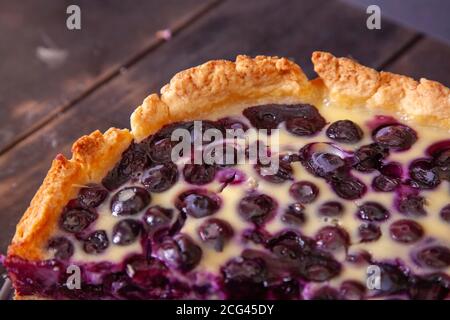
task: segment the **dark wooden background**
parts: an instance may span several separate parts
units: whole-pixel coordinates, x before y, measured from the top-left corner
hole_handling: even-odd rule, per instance
[[[0,253],[4,253],[14,232],[15,226],[44,177],[54,156],[60,152],[70,157],[70,145],[79,137],[96,129],[104,130],[112,126],[129,128],[129,116],[147,95],[160,89],[176,72],[212,59],[233,59],[237,54],[286,56],[299,63],[310,77],[314,76],[309,59],[313,50],[326,50],[340,56],[350,56],[371,67],[406,74],[416,78],[423,76],[450,85],[450,48],[426,36],[383,19],[381,30],[367,30],[365,11],[335,0],[248,0],[205,0],[123,1],[119,0],[87,1],[32,0],[10,1],[0,0]],[[81,30],[71,31],[66,28],[66,7],[74,2],[81,7]],[[43,49],[65,54],[59,65],[53,65],[38,55]],[[167,41],[157,36],[157,30],[171,30],[172,38]]]

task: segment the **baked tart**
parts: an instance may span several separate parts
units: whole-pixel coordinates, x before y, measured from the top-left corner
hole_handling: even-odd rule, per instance
[[[57,154],[43,183],[20,221],[4,262],[14,286],[17,299],[419,299],[450,299],[450,90],[439,83],[424,79],[418,81],[396,74],[376,71],[347,58],[337,58],[327,52],[314,52],[312,59],[318,78],[310,81],[296,64],[284,58],[238,56],[235,62],[217,60],[178,73],[157,93],[147,97],[131,116],[131,130],[111,128],[104,133],[97,131],[74,142],[71,160]],[[72,267],[79,268],[80,286],[74,289],[70,284]],[[233,161],[206,161],[205,154],[217,160],[222,149]],[[174,133],[192,138],[180,149]],[[239,132],[239,136],[229,137],[228,132]]]

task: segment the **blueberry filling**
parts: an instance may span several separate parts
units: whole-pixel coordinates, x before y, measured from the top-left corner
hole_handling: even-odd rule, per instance
[[[11,258],[6,263],[11,273],[18,275],[17,291],[24,295],[37,293],[47,297],[86,299],[203,299],[213,297],[233,299],[363,299],[375,296],[421,299],[447,299],[449,294],[450,282],[447,274],[441,272],[450,265],[450,252],[445,243],[436,242],[428,236],[419,219],[411,219],[426,216],[427,193],[450,180],[450,142],[446,140],[430,146],[423,157],[412,161],[406,166],[390,161],[389,156],[413,147],[418,138],[414,130],[389,118],[378,118],[371,124],[373,144],[351,146],[362,141],[365,133],[357,123],[347,120],[332,122],[323,134],[333,143],[313,142],[327,124],[314,105],[301,104],[297,105],[266,105],[247,108],[243,113],[245,118],[228,118],[202,122],[202,130],[215,129],[224,132],[229,129],[247,130],[251,127],[271,130],[276,129],[286,130],[294,140],[296,136],[309,137],[311,143],[304,143],[282,150],[279,154],[264,145],[260,151],[267,156],[278,156],[279,166],[276,172],[267,174],[270,164],[263,164],[259,157],[253,171],[243,171],[235,164],[185,164],[181,167],[171,161],[171,153],[177,141],[171,141],[171,135],[177,128],[188,129],[193,143],[197,138],[192,121],[168,125],[140,143],[132,143],[120,160],[102,181],[102,185],[94,184],[81,188],[76,198],[68,202],[58,223],[62,234],[50,239],[46,247],[53,259],[34,263]],[[86,254],[107,259],[107,251],[139,243],[142,253],[125,256],[123,260],[115,263],[105,261],[81,264],[83,276],[83,290],[67,290],[65,267],[72,262],[78,243]],[[364,246],[376,242],[392,241],[406,247],[415,267],[434,272],[414,274],[407,264],[393,254],[392,261],[378,261],[367,252],[351,250],[353,245]],[[348,262],[361,269],[375,263],[382,271],[381,290],[368,291],[361,282],[339,278]],[[369,173],[374,191],[393,194],[395,209],[409,219],[395,219],[395,213],[380,203],[360,199],[367,193],[366,180],[360,177]],[[227,253],[238,244],[240,249],[231,258],[217,266],[218,272],[204,272],[201,265],[213,254]],[[336,196],[327,198],[314,179],[297,181],[297,160],[311,174],[327,183]],[[237,196],[234,211],[242,220],[233,226],[224,218],[222,209],[230,210],[229,203],[223,203],[232,194]],[[354,215],[361,220],[353,231],[339,226],[345,210],[353,210],[356,203],[357,207]],[[186,183],[206,188],[187,189],[162,203],[159,194]],[[100,220],[108,203],[115,222],[111,230],[104,230]],[[313,231],[310,238],[299,232],[319,216],[326,224]],[[436,212],[444,222],[450,222],[450,204]],[[288,189],[289,203],[278,202],[278,187]],[[281,230],[275,233],[269,224],[282,221]],[[202,141],[203,152],[213,145],[208,141]],[[310,282],[327,282],[310,290]],[[331,287],[328,281],[332,279],[339,281]],[[316,205],[319,196],[326,201]],[[246,148],[246,157],[250,158],[250,150]],[[246,191],[233,193],[233,188]],[[249,185],[253,177],[257,184]],[[307,179],[300,170],[302,179]]]

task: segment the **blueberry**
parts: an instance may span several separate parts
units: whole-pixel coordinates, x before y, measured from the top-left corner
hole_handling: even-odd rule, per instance
[[[157,164],[151,167],[142,174],[141,178],[141,182],[148,191],[158,193],[163,192],[171,188],[175,184],[178,179],[178,173],[177,166],[170,162],[163,164]]]
[[[97,219],[97,215],[96,213],[86,209],[75,208],[73,209],[66,209],[63,213],[60,219],[59,224],[62,229],[70,233],[77,233],[82,231],[86,229],[91,223]]]
[[[147,258],[142,255],[134,255],[124,260],[125,269],[128,276],[132,281],[133,283],[142,287],[151,288],[163,288],[169,283],[165,275],[167,271],[167,268],[162,262],[155,258]]]
[[[171,224],[173,219],[173,210],[171,209],[164,208],[160,206],[153,206],[148,208],[143,217],[144,226],[148,233],[152,236],[157,232],[163,230],[169,230]]]
[[[317,113],[308,117],[297,117],[291,118],[286,120],[286,130],[289,132],[298,136],[310,136],[315,134],[321,131],[326,123],[325,119],[319,114]]]
[[[284,222],[291,225],[301,225],[305,223],[306,221],[306,217],[304,211],[304,206],[300,203],[292,203],[287,207],[282,216],[281,219]]]
[[[372,259],[370,253],[364,250],[361,250],[359,251],[347,254],[346,259],[346,261],[350,263],[359,265],[362,264],[366,264],[371,263]]]
[[[348,176],[339,177],[333,178],[331,182],[331,186],[335,193],[340,197],[347,200],[354,200],[362,197],[367,189],[363,182],[356,178],[348,175]]]
[[[361,283],[357,281],[354,281],[348,280],[343,282],[340,286],[339,293],[340,297],[341,297],[346,300],[361,300],[364,298],[366,290],[365,286]]]
[[[139,235],[141,231],[142,226],[138,221],[131,219],[125,219],[120,221],[113,227],[112,234],[112,241],[114,244],[123,246],[131,244],[136,240]]]
[[[74,251],[74,247],[71,241],[68,239],[64,237],[54,237],[56,238],[51,238],[48,243],[47,248],[53,252],[55,258],[58,259],[65,260],[69,258],[73,255]]]
[[[438,186],[441,182],[437,171],[433,166],[432,160],[428,159],[420,159],[413,161],[409,168],[409,175],[412,180],[413,186],[424,189],[432,189]]]
[[[215,166],[204,164],[186,164],[183,170],[183,176],[187,182],[196,185],[204,185],[209,183],[213,181],[215,177],[216,171]]]
[[[116,189],[132,178],[134,175],[138,175],[150,162],[147,155],[147,149],[145,143],[135,144],[137,143],[132,143],[128,149],[123,153],[120,161],[116,165],[106,176],[102,181],[103,186],[107,189],[111,191]]]
[[[195,189],[186,191],[179,195],[175,203],[176,207],[183,212],[188,215],[197,218],[202,218],[211,215],[215,213],[219,210],[221,205],[221,201],[219,197],[215,194],[211,192],[201,189]]]
[[[242,237],[245,241],[249,241],[255,244],[265,244],[271,236],[268,232],[262,229],[248,229],[243,232]]]
[[[338,291],[336,289],[327,286],[323,287],[322,287],[312,294],[311,300],[340,300],[341,298]]]
[[[370,172],[374,170],[382,168],[382,160],[386,158],[389,154],[389,150],[380,144],[373,143],[371,144],[362,146],[355,151],[354,158],[354,168],[359,171],[364,172]]]
[[[347,232],[343,229],[339,227],[331,226],[325,226],[319,230],[316,234],[315,239],[319,247],[325,250],[330,251],[334,251],[342,249],[346,249],[350,243],[350,237]]]
[[[99,206],[106,198],[108,194],[108,191],[103,188],[102,186],[98,185],[87,185],[89,186],[83,188],[79,191],[78,198],[80,205],[86,208],[94,208]]]
[[[279,300],[297,300],[301,298],[300,294],[301,290],[301,284],[297,280],[289,278],[285,278],[278,283],[270,285],[271,298]]]
[[[106,232],[103,230],[98,230],[89,234],[85,240],[84,238],[83,244],[83,248],[86,253],[91,254],[99,254],[103,252],[107,249],[109,245],[109,241]]]
[[[383,175],[379,175],[374,178],[372,182],[372,186],[375,191],[384,192],[389,192],[393,191],[398,187],[400,183],[399,179]]]
[[[307,181],[300,181],[292,184],[289,190],[290,195],[296,200],[300,202],[300,203],[307,204],[313,202],[317,197],[319,193],[319,189],[316,185],[311,182]]]
[[[268,130],[277,128],[279,124],[285,120],[285,111],[282,105],[263,105],[261,106],[249,107],[243,111],[243,115],[247,118],[254,127],[258,129],[266,129]]]
[[[251,194],[241,199],[238,205],[238,211],[241,217],[246,221],[252,222],[256,225],[261,225],[263,224],[273,217],[277,206],[276,202],[270,196],[263,194]]]
[[[398,210],[401,213],[408,216],[415,217],[425,216],[427,213],[424,206],[426,202],[424,198],[418,195],[412,194],[407,195],[401,195],[400,197],[396,198],[395,203]]]
[[[240,299],[259,298],[263,298],[266,292],[267,268],[265,261],[260,258],[250,258],[238,257],[228,262],[221,270],[223,279],[227,293],[229,299]]]
[[[346,163],[344,159],[335,153],[323,151],[319,150],[327,148],[325,144],[319,143],[321,144],[311,144],[307,145],[300,150],[300,155],[301,161],[304,167],[312,174],[316,176],[328,179],[332,177],[338,173],[346,169]],[[331,148],[330,146],[331,151],[335,151]]]
[[[355,123],[349,120],[341,120],[333,123],[327,128],[326,134],[329,138],[338,142],[352,144],[360,141],[363,136],[363,132],[361,128]]]
[[[340,202],[334,201],[329,201],[320,205],[318,209],[318,213],[320,216],[329,217],[336,217],[342,215],[344,211],[344,207]]]
[[[273,174],[274,168],[271,168],[272,162],[265,164],[258,163],[254,166],[256,171],[263,179],[272,183],[282,183],[288,180],[293,180],[293,171],[290,162],[288,158],[284,156],[280,156],[277,171]]]
[[[424,235],[424,231],[420,224],[412,220],[402,219],[404,220],[399,220],[390,225],[389,229],[392,239],[399,242],[406,243],[412,243],[418,241]]]
[[[373,223],[364,223],[359,226],[358,231],[359,236],[361,240],[361,242],[370,242],[378,240],[381,236],[381,232],[380,227]]]
[[[375,131],[373,137],[375,141],[388,148],[395,151],[403,151],[409,149],[417,140],[417,136],[414,130],[407,126],[399,124],[395,124],[393,125],[388,125],[380,128]]]
[[[434,164],[436,167],[436,169],[442,179],[449,180],[450,182],[450,148],[449,148],[437,154],[435,158],[434,159]]]
[[[233,235],[233,230],[230,224],[222,220],[218,219],[209,219],[201,224],[198,230],[199,235],[202,241],[211,246],[215,251],[221,252],[226,244],[230,239]]]
[[[111,210],[113,215],[117,216],[128,215],[132,215],[136,214],[142,210],[151,202],[151,198],[149,193],[143,188],[139,187],[126,187],[115,194],[111,200]]]
[[[436,269],[446,268],[446,267],[450,266],[450,249],[444,246],[437,245],[435,246],[427,247],[417,252],[415,256],[415,260],[420,266],[433,268]]]
[[[202,250],[191,238],[186,235],[178,234],[171,239],[169,238],[163,242],[158,250],[158,256],[164,261],[171,266],[183,272],[187,272],[192,270],[198,265],[201,260],[202,256]]]
[[[363,220],[370,221],[380,222],[384,221],[388,219],[390,215],[389,211],[383,206],[380,204],[376,202],[371,201],[367,201],[358,207],[357,214],[358,217]]]
[[[440,217],[445,221],[448,222],[450,222],[450,204],[447,205],[441,209],[440,213]]]
[[[398,266],[393,264],[387,263],[377,263],[376,265],[379,267],[381,272],[380,276],[381,284],[380,282],[381,288],[377,291],[376,295],[388,295],[402,293],[407,289],[408,285],[408,277],[406,273]]]
[[[410,278],[409,288],[408,293],[410,298],[416,300],[442,300],[448,297],[448,295],[450,292],[450,279],[447,274],[439,273],[434,273],[421,276],[414,276]]]

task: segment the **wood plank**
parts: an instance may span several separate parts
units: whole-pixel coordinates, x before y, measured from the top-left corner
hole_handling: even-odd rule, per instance
[[[386,68],[389,71],[407,75],[419,80],[422,77],[440,82],[449,87],[450,85],[450,46],[448,46],[435,40],[429,38],[425,38],[420,41],[406,53],[393,63]]]
[[[62,110],[70,106],[71,102],[93,88],[100,82],[106,80],[124,64],[141,52],[149,49],[162,41],[154,35],[160,29],[175,28],[205,7],[214,2],[213,0],[161,1],[150,1],[140,0],[129,2],[118,0],[95,1],[81,0],[72,2],[48,0],[38,1],[27,0],[23,1],[2,1],[0,15],[0,51],[2,55],[2,63],[0,67],[0,152]],[[78,4],[81,10],[81,30],[68,30],[66,26],[66,9],[69,4]]]
[[[81,135],[97,129],[105,130],[111,126],[122,127],[129,127],[129,116],[136,106],[140,104],[145,96],[160,89],[175,72],[214,58],[233,58],[240,53],[253,55],[260,54],[277,55],[291,57],[303,66],[308,73],[312,75],[312,69],[309,59],[312,51],[318,49],[331,51],[339,55],[350,55],[373,67],[379,66],[406,42],[413,37],[414,33],[388,23],[379,31],[370,31],[365,28],[365,13],[338,3],[327,0],[307,1],[286,0],[281,3],[270,0],[252,0],[243,2],[227,1],[194,23],[176,37],[159,48],[124,73],[95,92],[41,131],[25,140],[9,152],[0,158],[0,209],[3,232],[0,236],[0,251],[5,249],[14,231],[14,227],[46,173],[52,158],[59,152],[69,153],[71,143]]]

